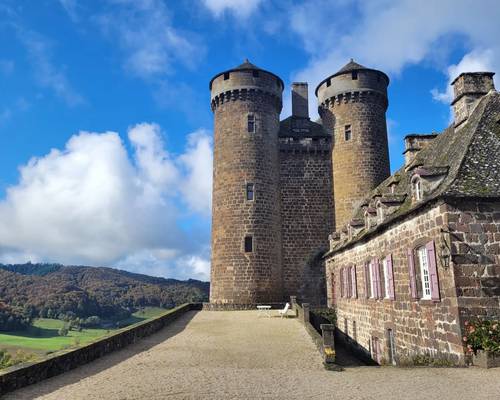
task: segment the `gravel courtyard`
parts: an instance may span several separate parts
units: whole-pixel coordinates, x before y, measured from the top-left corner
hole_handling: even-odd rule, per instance
[[[463,369],[436,369],[424,368],[408,369],[369,367],[348,368],[343,372],[328,372],[323,369],[320,356],[302,325],[295,319],[263,318],[253,311],[231,312],[190,312],[162,331],[122,350],[67,373],[7,395],[4,399],[87,399],[261,399],[431,399],[500,399],[500,369],[483,370],[475,368]]]

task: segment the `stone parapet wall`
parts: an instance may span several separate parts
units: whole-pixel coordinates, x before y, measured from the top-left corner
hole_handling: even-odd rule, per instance
[[[4,370],[0,372],[0,395],[4,394],[62,373],[83,365],[114,351],[118,350],[158,331],[168,325],[188,311],[201,309],[201,304],[189,303],[180,306],[158,317],[121,329],[117,332],[86,345],[75,349],[54,353],[44,360],[36,363],[19,365]]]

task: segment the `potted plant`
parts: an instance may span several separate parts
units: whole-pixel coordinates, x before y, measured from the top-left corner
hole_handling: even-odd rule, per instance
[[[479,366],[485,368],[500,367],[500,322],[498,321],[482,320],[484,321],[465,321],[465,333],[463,340],[468,353],[472,355],[473,365]]]

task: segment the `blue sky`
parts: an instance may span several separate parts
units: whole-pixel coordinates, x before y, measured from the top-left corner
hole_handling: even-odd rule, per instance
[[[276,0],[40,0],[0,0],[0,262],[44,261],[113,266],[160,276],[208,278],[209,262],[212,115],[209,106],[208,82],[214,74],[240,64],[247,57],[255,64],[280,76],[286,83],[283,117],[290,113],[289,83],[297,80],[309,82],[311,109],[315,110],[314,86],[354,57],[358,63],[385,71],[390,76],[388,120],[392,171],[402,164],[403,138],[406,134],[440,131],[450,123],[450,82],[459,72],[477,70],[500,71],[500,6],[497,1],[444,0],[430,6],[430,2],[378,0],[367,1],[343,0],[280,1]]]

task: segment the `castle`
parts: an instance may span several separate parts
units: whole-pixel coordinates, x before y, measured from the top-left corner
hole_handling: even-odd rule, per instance
[[[454,80],[453,123],[441,133],[410,134],[405,137],[405,164],[390,176],[386,120],[388,76],[382,72],[351,62],[321,82],[316,89],[320,119],[315,122],[309,119],[307,83],[292,83],[292,115],[281,122],[283,82],[279,77],[246,61],[242,65],[216,75],[210,82],[211,104],[215,119],[211,288],[209,309],[232,309],[251,308],[260,303],[281,302],[294,295],[302,302],[334,308],[337,314],[339,338],[355,351],[381,363],[397,364],[420,355],[460,364],[466,363],[463,338],[467,321],[476,318],[499,319],[500,309],[500,94],[494,89],[492,72],[463,73]]]
[[[320,105],[321,122],[310,121],[308,110],[308,88],[306,83],[293,83],[292,88],[292,115],[283,121],[279,120],[282,103],[283,81],[274,74],[245,61],[242,65],[217,75],[210,81],[211,103],[215,121],[211,291],[211,303],[239,306],[267,302],[279,302],[293,294],[316,305],[326,302],[324,264],[321,258],[328,247],[328,237],[335,226],[346,222],[353,205],[389,175],[389,164],[385,112],[387,108],[387,87],[389,80],[385,73],[364,67],[352,61],[335,74],[321,82],[316,91]]]

